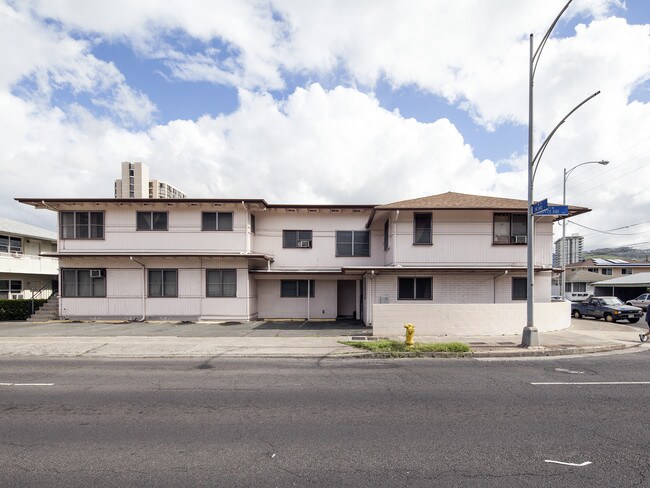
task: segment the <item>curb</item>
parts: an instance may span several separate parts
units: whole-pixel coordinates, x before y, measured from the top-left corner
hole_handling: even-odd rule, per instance
[[[407,359],[411,358],[430,359],[446,359],[519,358],[568,356],[572,355],[601,353],[635,348],[640,345],[634,345],[616,344],[618,345],[594,346],[579,348],[539,350],[505,351],[475,351],[464,353],[440,352],[410,352],[374,353],[370,351],[344,351],[318,355],[282,354],[252,354],[244,352],[237,354],[218,355],[223,358],[295,359]],[[58,358],[95,359],[103,360],[110,359],[186,359],[210,357],[210,354],[181,354],[171,355],[167,354],[153,355],[123,355],[117,354],[105,356],[99,355],[87,356],[83,354],[46,354],[10,353],[8,354],[0,354],[2,358],[33,358],[37,357]]]
[[[477,351],[472,353],[473,357],[481,358],[488,357],[530,357],[561,356],[600,353],[639,347],[639,344],[630,345],[622,344],[612,344],[604,346],[591,346],[561,349],[551,349],[527,350],[507,352],[491,351]]]
[[[532,357],[542,357],[563,356],[583,354],[590,354],[608,352],[639,347],[641,344],[626,345],[628,344],[612,344],[604,346],[591,346],[561,349],[523,349],[516,351],[474,351],[463,353],[441,352],[403,352],[381,353],[366,351],[348,352],[332,355],[328,357],[347,358],[354,358],[359,357],[377,359],[418,358],[454,359],[463,358],[509,358]]]

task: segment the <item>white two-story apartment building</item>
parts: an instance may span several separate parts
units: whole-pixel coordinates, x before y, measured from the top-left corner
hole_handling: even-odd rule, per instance
[[[58,276],[58,260],[53,257],[44,257],[41,253],[56,253],[57,234],[51,231],[5,218],[0,218],[0,299],[29,299],[36,293],[38,298],[48,298],[56,288],[55,280]]]
[[[313,319],[357,318],[374,327],[374,334],[402,333],[404,322],[416,323],[420,334],[509,331],[522,332],[526,310],[526,201],[449,193],[383,205],[309,205],[269,204],[263,200],[187,199],[157,201],[134,199],[17,199],[36,208],[56,209],[59,221],[58,252],[47,254],[60,258],[60,316],[71,318],[106,318],[206,320]],[[565,303],[551,303],[552,217],[541,217],[535,224],[535,277],[536,325],[541,331],[568,327],[570,314]],[[569,207],[574,216],[589,209]]]

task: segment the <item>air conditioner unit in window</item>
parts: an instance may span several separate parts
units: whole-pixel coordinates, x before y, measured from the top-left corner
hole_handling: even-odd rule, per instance
[[[518,244],[523,244],[527,243],[527,236],[513,236],[513,243]]]
[[[99,278],[103,276],[103,274],[102,270],[90,270],[90,277],[93,278]]]
[[[300,240],[302,241],[298,241],[298,247],[303,248],[310,248],[311,246],[311,241],[307,240]]]
[[[24,298],[22,294],[11,294],[11,299],[22,300]]]

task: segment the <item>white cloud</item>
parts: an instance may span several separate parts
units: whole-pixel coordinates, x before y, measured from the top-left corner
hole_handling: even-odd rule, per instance
[[[278,89],[284,86],[282,71],[325,77],[336,69],[345,68],[353,82],[371,87],[381,77],[395,86],[414,85],[460,104],[472,113],[478,122],[489,128],[505,121],[526,122],[528,32],[536,34],[536,45],[555,16],[566,2],[562,0],[538,0],[531,2],[508,0],[450,2],[446,0],[419,2],[376,2],[372,0],[315,2],[296,0],[251,1],[135,2],[120,0],[108,4],[74,0],[34,1],[30,4],[38,15],[56,19],[69,28],[91,33],[108,39],[128,41],[143,55],[164,60],[172,75],[182,80],[202,80],[247,88]],[[539,106],[540,121],[558,114],[546,112],[546,106],[564,107],[563,101],[581,100],[596,80],[609,79],[613,86],[629,88],[648,78],[648,26],[629,26],[622,19],[608,18],[615,7],[623,8],[620,0],[576,0],[565,13],[559,25],[580,14],[602,19],[580,28],[575,36],[561,40],[551,39],[544,50],[537,75],[538,97],[551,102]],[[189,52],[183,51],[184,40],[171,40],[179,31],[199,43]],[[617,66],[604,78],[601,73],[611,62]],[[219,40],[223,46],[217,48],[210,43]]]
[[[274,202],[384,202],[447,190],[462,178],[464,187],[486,192],[496,175],[494,165],[477,161],[454,126],[444,119],[429,125],[383,110],[374,99],[355,90],[340,87],[328,92],[315,83],[305,89],[298,88],[285,102],[276,102],[271,96],[240,91],[240,108],[233,114],[216,118],[203,117],[196,122],[177,121],[151,129],[151,162],[156,164],[156,172],[164,172],[161,178],[173,179],[170,175],[177,174],[176,168],[188,168],[189,181],[176,183],[193,196],[261,197]],[[435,163],[441,159],[455,162],[442,168]]]
[[[121,160],[142,160],[150,165],[153,174],[198,197],[261,197],[274,202],[385,202],[451,190],[525,198],[525,161],[518,153],[508,162],[515,170],[498,173],[494,162],[478,160],[454,124],[445,118],[426,125],[382,109],[369,92],[380,77],[396,87],[410,85],[442,96],[468,110],[478,123],[490,129],[505,121],[527,123],[527,33],[534,32],[538,41],[565,0],[490,0],[403,2],[348,1],[306,2],[296,0],[196,2],[35,0],[13,8],[0,2],[0,46],[12,46],[0,59],[0,168],[7,177],[0,179],[1,213],[11,217],[17,212],[30,222],[34,211],[6,200],[11,196],[110,196]],[[586,14],[573,36],[550,39],[541,59],[535,84],[536,145],[563,115],[587,95],[599,89],[603,93],[583,107],[558,131],[542,160],[536,182],[536,197],[561,200],[562,168],[602,157],[613,161],[607,168],[592,166],[578,169],[569,180],[569,202],[596,209],[576,220],[599,230],[644,221],[649,197],[642,182],[650,181],[650,141],[647,134],[650,104],[629,101],[632,91],[650,78],[650,43],[647,25],[632,25],[611,15],[621,3],[613,0],[575,0],[566,15]],[[240,87],[240,107],[230,115],[151,125],[155,107],[146,94],[132,88],[114,64],[91,55],[93,42],[129,42],[140,56],[166,62],[172,76],[182,80],[205,80]],[[287,90],[286,100],[275,100],[264,91],[283,88],[286,74],[331,80],[340,75],[364,89],[338,87],[327,92],[318,83]],[[84,95],[113,115],[111,121],[78,105],[52,106],[57,89]],[[586,247],[622,238],[595,237]],[[17,82],[30,79],[30,89]]]
[[[129,42],[141,55],[151,58],[165,60],[174,75],[178,75],[180,79],[198,81],[204,80],[246,87],[282,88],[284,84],[280,71],[282,62],[276,45],[283,40],[284,26],[275,18],[271,3],[255,1],[223,0],[166,1],[144,0],[135,2],[128,0],[117,0],[109,2],[91,2],[83,0],[35,0],[30,2],[31,10],[41,17],[54,19],[62,23],[68,29],[96,34],[113,42]],[[204,49],[196,53],[187,53],[183,48],[189,39]],[[221,40],[226,46],[222,51],[217,50],[211,45],[214,40]],[[176,38],[180,32],[188,38],[174,43],[168,38]]]
[[[108,109],[110,113],[125,123],[147,124],[151,122],[156,108],[146,95],[129,87],[123,75],[112,63],[100,60],[91,54],[89,41],[75,39],[51,26],[45,25],[37,21],[28,13],[15,10],[5,4],[0,3],[0,45],[7,47],[3,54],[0,72],[0,90],[8,91],[15,89],[24,97],[48,106],[55,91],[59,90],[68,91],[74,95],[90,94],[94,104]]]
[[[81,109],[73,121],[56,109],[34,115],[31,104],[10,96],[5,101],[12,106],[12,114],[21,116],[14,123],[11,140],[0,141],[0,152],[8,167],[27,168],[41,177],[29,180],[19,171],[0,183],[1,194],[15,196],[110,197],[113,189],[112,182],[119,174],[119,160],[142,160],[150,165],[152,175],[170,182],[195,197],[261,197],[273,202],[318,202],[381,203],[449,190],[487,193],[495,182],[496,171],[491,161],[477,161],[455,127],[446,118],[427,125],[382,109],[374,98],[352,89],[340,87],[328,92],[315,84],[298,90],[284,102],[277,102],[270,96],[241,91],[241,107],[231,115],[214,118],[205,116],[196,121],[176,121],[153,127],[146,132],[133,133],[96,118]]]

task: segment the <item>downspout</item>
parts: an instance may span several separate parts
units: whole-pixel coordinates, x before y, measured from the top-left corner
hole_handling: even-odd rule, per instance
[[[251,246],[250,245],[250,230],[249,213],[248,208],[245,203],[245,201],[242,201],[241,203],[246,213],[246,222],[245,233],[246,245],[245,249],[247,253],[250,253]]]
[[[399,216],[400,212],[398,209],[395,214],[394,225],[394,229],[393,250],[393,262],[397,267],[397,256],[398,258],[397,249],[397,239],[398,241],[397,232],[397,223]]]
[[[307,320],[310,320],[310,281],[312,281],[308,278],[307,280],[308,286],[307,292],[308,290],[307,297]]]
[[[61,241],[61,248],[65,250],[64,241],[60,239],[61,235],[59,216],[59,210],[49,205],[42,199],[41,203],[44,207],[53,211],[57,213],[57,253],[59,249],[59,241]],[[63,316],[62,312],[63,308],[62,300],[58,300],[58,316],[61,317]],[[58,277],[59,287],[59,296],[61,296],[61,282],[62,284],[60,266],[58,272],[59,273]],[[58,268],[58,261],[57,266]]]
[[[246,320],[250,320],[250,276],[248,272],[248,259],[247,262],[247,270],[246,291],[246,295],[245,299],[246,303]],[[246,212],[246,252],[249,253],[251,248],[250,243],[250,229],[249,214],[248,209],[244,201],[241,201],[242,205]]]
[[[143,284],[142,293],[142,317],[137,321],[141,322],[145,322],[146,312],[146,304],[145,300],[146,294],[145,296],[146,290],[146,266],[142,263],[136,260],[130,255],[130,260],[142,266],[143,275],[143,279],[142,284]]]
[[[496,303],[496,281],[498,278],[505,277],[509,272],[507,269],[503,274],[495,276],[493,280],[493,303],[497,304]]]
[[[375,271],[371,269],[370,278],[370,287],[369,285],[370,290],[369,297],[370,301],[368,309],[369,314],[369,324],[371,325],[373,324],[374,316],[373,312],[374,296],[374,289],[373,285],[375,276]]]

